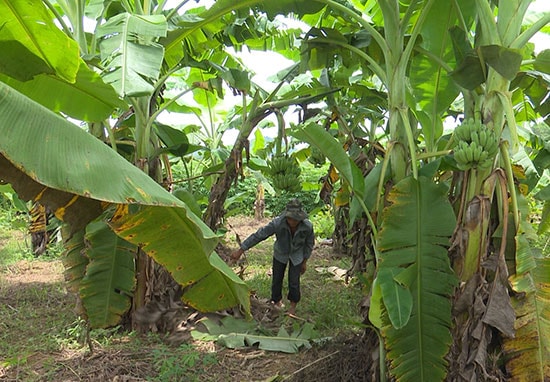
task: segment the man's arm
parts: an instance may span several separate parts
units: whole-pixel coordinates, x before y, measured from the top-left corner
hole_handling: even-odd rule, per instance
[[[277,224],[276,219],[274,219],[265,226],[259,229],[248,237],[241,243],[240,248],[233,252],[230,256],[233,262],[237,261],[242,255],[247,250],[255,246],[255,245],[271,236],[276,232]]]

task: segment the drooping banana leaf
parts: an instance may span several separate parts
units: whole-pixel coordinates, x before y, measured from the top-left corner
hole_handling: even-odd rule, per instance
[[[79,293],[80,283],[85,274],[87,266],[89,262],[89,258],[85,255],[84,230],[80,230],[72,235],[71,238],[64,243],[64,250],[61,259],[65,269],[64,274],[67,288],[70,292]],[[66,224],[62,228],[63,236],[68,236]]]
[[[225,309],[233,306],[240,305],[248,312],[250,304],[248,290],[245,283],[213,252],[216,242],[204,234],[209,231],[202,221],[193,221],[193,214],[187,210],[179,208],[153,207],[146,207],[135,213],[129,212],[120,207],[111,223],[116,233],[130,242],[140,246],[146,253],[167,269],[178,283],[184,287],[183,301],[201,311],[209,311]],[[195,251],[204,251],[202,256],[190,256]]]
[[[504,346],[507,356],[506,368],[514,381],[545,381],[550,380],[550,258],[540,258],[535,260],[537,266],[526,274],[513,278],[512,282],[515,290],[526,293],[511,300],[516,313],[515,330],[515,338],[505,338]]]
[[[0,132],[2,136],[0,143],[0,153],[18,170],[38,184],[35,195],[29,196],[44,198],[46,191],[42,192],[45,185],[48,189],[62,191],[69,195],[70,204],[64,205],[64,210],[57,213],[70,214],[73,207],[79,204],[79,199],[90,199],[119,204],[133,203],[154,205],[177,206],[184,207],[182,203],[136,167],[131,164],[109,147],[80,128],[29,99],[7,85],[0,83]],[[76,195],[78,199],[72,200]]]
[[[299,130],[292,132],[293,135],[302,140],[318,147],[322,152],[337,169],[342,177],[349,183],[355,193],[361,197],[365,194],[364,185],[364,178],[360,170],[343,149],[342,145],[321,127],[314,123],[310,123],[303,128]]]
[[[79,294],[89,320],[90,328],[101,328],[112,327],[119,323],[120,319],[131,306],[131,299],[135,285],[135,276],[134,255],[137,250],[136,246],[118,237],[108,226],[105,222],[100,220],[90,223],[86,228],[85,239],[87,243],[86,255],[89,259],[85,275],[80,283]]]
[[[143,206],[132,222],[136,235],[147,235],[149,246],[145,251],[178,277],[195,281],[187,294],[190,305],[215,310],[228,308],[228,301],[237,301],[246,309],[249,305],[248,290],[224,263],[216,260],[216,255],[211,255],[217,241],[215,234],[179,200],[101,141],[4,84],[0,83],[0,133],[3,138],[0,142],[0,179],[10,183],[23,199],[37,201],[50,207],[60,219],[72,225],[72,233],[77,232],[100,215],[108,204],[126,205],[139,204]],[[163,223],[183,235],[184,244],[173,250],[174,237],[161,235]],[[205,301],[210,295],[199,293],[204,289],[224,298]],[[189,266],[182,270],[170,268],[181,261]],[[190,271],[193,277],[185,276]]]
[[[379,282],[382,289],[382,298],[387,314],[382,332],[386,340],[387,354],[391,362],[391,373],[400,381],[443,381],[446,374],[446,364],[445,357],[451,343],[451,305],[450,296],[457,281],[451,268],[446,249],[450,244],[450,240],[456,221],[452,207],[447,198],[447,186],[433,183],[429,178],[421,177],[417,180],[409,176],[396,184],[388,196],[390,204],[384,211],[377,244],[379,255],[379,271],[386,277],[390,270],[393,275],[393,282]],[[403,289],[407,289],[412,298],[412,310],[406,323],[400,310],[409,303],[404,297]],[[390,321],[387,316],[401,319],[396,322]],[[400,289],[401,293],[392,293],[392,289]],[[391,290],[384,293],[384,288]]]
[[[115,107],[126,107],[112,87],[104,83],[100,76],[88,67],[80,57],[80,52],[77,43],[62,32],[51,20],[51,15],[41,2],[32,3],[25,1],[2,1],[0,5],[0,49],[3,53],[0,57],[0,81],[4,82],[53,111],[61,112],[75,119],[87,121],[100,121],[109,118]]]
[[[109,118],[116,108],[125,109],[126,105],[118,96],[112,86],[105,84],[99,75],[88,67],[82,60],[75,82],[70,83],[57,76],[42,74],[35,76],[32,80],[21,82],[0,74],[0,80],[8,85],[55,112],[61,112],[72,118],[84,121],[101,121]],[[57,95],[52,98],[52,94]]]

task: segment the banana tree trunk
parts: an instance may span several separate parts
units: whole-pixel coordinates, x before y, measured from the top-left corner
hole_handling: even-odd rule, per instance
[[[174,288],[178,288],[178,284],[167,270],[156,262],[143,251],[139,247],[136,254],[136,286],[132,303],[132,308],[128,313],[126,318],[131,324],[132,328],[141,332],[145,332],[150,329],[152,324],[143,319],[143,312],[150,306],[155,305],[169,307],[171,299],[175,293],[170,293]],[[151,155],[155,149],[154,140],[152,136],[150,119],[154,111],[151,107],[154,103],[148,95],[137,98],[132,98],[132,102],[135,113],[136,124],[135,129],[136,148],[134,164],[158,183],[162,180],[159,158]]]
[[[215,232],[218,226],[224,215],[224,204],[230,189],[242,171],[242,155],[243,149],[248,148],[248,138],[255,126],[263,119],[272,113],[270,108],[263,107],[257,108],[259,98],[255,97],[251,107],[251,111],[244,120],[243,125],[239,132],[238,136],[229,156],[225,162],[223,174],[216,180],[210,191],[209,201],[208,206],[203,216],[203,221]]]

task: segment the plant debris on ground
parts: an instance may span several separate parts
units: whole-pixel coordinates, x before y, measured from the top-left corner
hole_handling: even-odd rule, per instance
[[[259,349],[257,345],[232,349],[221,345],[215,341],[201,341],[190,336],[176,343],[167,342],[167,335],[160,333],[139,334],[124,332],[117,328],[87,331],[84,321],[74,313],[76,298],[65,290],[62,263],[58,260],[22,260],[0,269],[0,381],[258,381],[369,381],[373,377],[367,375],[370,365],[364,364],[377,349],[371,338],[366,338],[357,323],[361,293],[359,285],[343,285],[343,281],[325,270],[332,266],[342,269],[341,259],[331,253],[330,247],[317,245],[308,270],[304,276],[304,300],[300,303],[298,312],[302,319],[314,326],[324,341],[312,342],[312,347],[303,347],[295,355]],[[250,251],[242,275],[261,296],[253,309],[265,309],[261,302],[268,297],[271,244],[267,242],[256,251]],[[255,317],[264,317],[264,323],[259,328],[270,329],[265,320],[290,330],[303,325],[302,321],[288,317],[282,312],[266,318],[266,312],[255,311]],[[247,218],[240,221],[234,218],[232,222],[233,232],[229,231],[229,246],[234,245],[232,234],[238,234],[243,239],[263,223]],[[353,307],[346,310],[338,305],[347,299]]]

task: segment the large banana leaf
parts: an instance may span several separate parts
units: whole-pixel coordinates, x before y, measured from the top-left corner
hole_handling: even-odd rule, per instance
[[[31,3],[27,1],[1,1],[0,6],[0,48],[2,52],[0,59],[0,80],[4,82],[53,111],[61,112],[73,118],[88,121],[100,121],[108,118],[116,107],[125,107],[112,87],[105,84],[98,74],[89,68],[80,57],[80,52],[76,43],[60,31],[58,27],[51,21],[51,17],[42,2]]]
[[[505,338],[504,348],[508,356],[506,367],[514,381],[550,381],[550,258],[535,259],[536,267],[526,274],[513,279],[514,289],[527,294],[520,298],[514,298],[512,302],[517,316],[515,327],[516,334],[514,338]]]
[[[127,13],[121,13],[111,18],[97,30],[98,38],[101,38],[100,46],[102,59],[106,65],[106,71],[103,78],[114,87],[120,96],[139,96],[151,94],[154,89],[153,83],[158,78],[164,54],[164,48],[155,41],[159,38],[166,35],[167,25],[164,15],[135,15]]]
[[[146,237],[141,243],[147,243],[146,253],[156,258],[174,274],[177,280],[183,279],[186,286],[192,283],[187,295],[188,302],[192,305],[206,309],[216,310],[228,307],[228,301],[238,301],[241,306],[248,307],[249,301],[247,288],[222,261],[217,261],[217,255],[210,255],[218,240],[213,232],[178,199],[166,191],[158,184],[103,143],[76,126],[0,82],[0,133],[3,138],[0,142],[0,179],[9,182],[17,192],[27,200],[37,200],[51,207],[58,217],[75,225],[72,232],[76,232],[101,214],[105,204],[111,203],[120,205],[137,204],[151,206],[141,208],[140,212],[129,216],[134,217],[130,225],[136,237]],[[219,299],[209,300],[210,295],[201,291],[212,291]],[[175,231],[169,231],[173,236],[163,234],[165,225]],[[173,268],[180,264],[186,265],[183,269]],[[189,271],[193,276],[187,277]]]
[[[337,141],[334,137],[321,127],[315,123],[311,123],[299,130],[292,132],[292,134],[303,141],[314,145],[319,148],[322,152],[337,169],[342,177],[349,183],[355,193],[361,197],[365,194],[365,182],[361,171],[353,161],[352,161],[343,148],[341,143]]]
[[[96,328],[103,328],[115,326],[131,305],[131,299],[135,285],[135,275],[134,256],[137,250],[136,246],[127,242],[119,237],[102,221],[94,221],[87,226],[85,238],[87,245],[86,255],[89,259],[85,275],[80,284],[79,293],[91,327]]]
[[[297,353],[302,347],[311,348],[310,340],[315,338],[318,334],[314,331],[313,324],[307,322],[299,329],[295,329],[292,333],[288,333],[282,325],[276,336],[261,334],[256,322],[245,321],[229,316],[222,319],[219,323],[208,318],[200,321],[208,331],[209,335],[196,331],[193,332],[193,337],[197,339],[210,340],[216,340],[218,344],[233,349],[248,346],[256,346],[260,349],[268,351],[278,351],[288,353]]]
[[[443,127],[440,122],[442,113],[446,112],[448,108],[458,95],[459,90],[448,73],[449,67],[443,67],[440,62],[445,62],[451,65],[455,62],[452,47],[448,40],[449,36],[448,30],[456,21],[456,9],[452,1],[440,0],[434,2],[423,25],[420,48],[427,53],[413,56],[411,64],[411,70],[414,74],[410,79],[415,98],[424,113],[419,113],[418,117],[421,121],[425,140],[429,150],[435,150],[435,142],[443,134]]]
[[[89,260],[87,256],[85,256],[84,230],[80,230],[73,234],[64,244],[64,251],[61,257],[61,259],[65,269],[64,274],[67,288],[70,292],[79,293],[80,283],[86,271]],[[68,226],[64,225],[62,228],[64,237],[70,236],[66,231]]]
[[[178,28],[172,30],[162,42],[166,49],[165,59],[169,67],[173,67],[185,57],[184,49],[192,49],[194,54],[197,55],[196,50],[209,45],[214,36],[225,29],[235,28],[235,24],[229,27],[223,23],[228,14],[246,15],[249,9],[259,7],[267,13],[270,18],[278,14],[290,14],[301,15],[309,13],[315,13],[325,6],[322,2],[310,1],[283,0],[279,1],[265,0],[244,0],[240,1],[228,0],[217,0],[210,8],[199,14],[189,14],[177,20]],[[244,34],[252,45],[257,44],[265,49],[266,43],[265,36],[252,42],[247,30]],[[238,36],[230,36],[232,40]]]
[[[72,118],[84,121],[102,121],[110,117],[116,108],[125,109],[127,105],[118,96],[112,86],[105,84],[99,75],[92,70],[82,61],[75,82],[70,83],[59,77],[45,74],[36,75],[32,80],[21,82],[6,76],[0,75],[0,80],[51,110],[55,112],[61,112]],[[57,95],[52,98],[52,94]]]
[[[380,281],[383,302],[391,322],[382,327],[382,333],[386,340],[387,354],[391,362],[391,371],[399,381],[443,381],[446,374],[446,362],[444,358],[448,351],[451,343],[451,305],[450,296],[457,281],[449,262],[446,246],[450,245],[450,240],[456,221],[452,208],[446,197],[447,189],[444,185],[433,183],[429,178],[421,177],[417,180],[409,176],[395,185],[389,196],[390,205],[384,210],[382,223],[377,244],[379,255],[379,272],[385,279]],[[411,296],[412,307],[408,321],[404,315]],[[388,280],[389,273],[393,276],[393,280]]]
[[[248,290],[245,283],[213,252],[216,242],[209,239],[203,234],[208,229],[192,219],[194,215],[187,210],[179,208],[149,207],[133,213],[124,208],[119,208],[111,222],[116,233],[130,242],[140,246],[144,251],[167,269],[178,283],[185,287],[182,300],[200,311],[214,311],[240,305],[248,312],[250,304]],[[201,256],[194,255],[194,251],[202,251]]]
[[[92,199],[121,204],[132,203],[171,206],[184,206],[179,200],[167,192],[150,178],[103,143],[75,125],[46,109],[4,84],[0,82],[0,132],[2,136],[0,143],[0,152],[17,168],[39,183],[50,188]]]
[[[24,82],[39,73],[54,73],[61,78],[69,82],[74,82],[80,64],[78,44],[62,32],[53,22],[42,2],[36,2],[16,0],[1,0],[0,5],[0,46],[2,50],[0,57],[0,68],[10,76]]]

